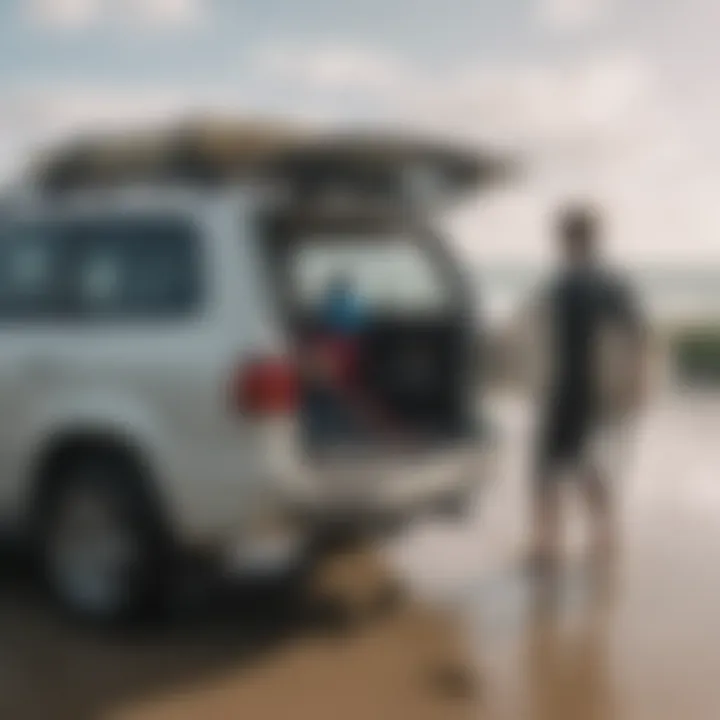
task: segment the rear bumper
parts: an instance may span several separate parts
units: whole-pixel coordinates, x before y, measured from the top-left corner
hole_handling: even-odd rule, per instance
[[[265,517],[272,518],[277,530],[291,538],[284,561],[272,565],[274,569],[296,567],[308,556],[329,552],[357,541],[391,537],[416,522],[426,519],[469,514],[484,488],[494,475],[495,451],[492,447],[458,449],[425,458],[383,460],[379,458],[328,458],[305,469],[301,484],[294,480],[291,491],[267,505]],[[244,547],[253,548],[260,536],[248,527],[235,540],[239,558],[244,554]],[[241,560],[233,567],[241,574],[248,566]]]
[[[415,520],[447,512],[449,507],[462,503],[469,509],[484,487],[495,474],[496,452],[494,446],[452,448],[447,451],[390,458],[337,455],[316,461],[305,471],[302,486],[305,491],[291,502],[291,512],[311,526],[356,526],[384,528],[406,524]]]
[[[281,534],[284,543],[290,537],[298,552],[287,551],[289,556],[306,555],[309,548],[339,539],[382,537],[395,534],[415,522],[441,516],[469,514],[485,488],[496,475],[497,444],[487,437],[441,450],[411,450],[404,455],[396,451],[382,456],[375,453],[368,455],[338,451],[313,459],[306,457],[301,464],[279,463],[260,485],[263,489],[251,504],[245,504],[238,513],[226,495],[222,523],[216,515],[213,523],[202,525],[208,532],[185,533],[184,539],[189,546],[199,549],[227,549],[238,558],[237,570],[244,564],[240,559],[246,549],[264,545],[269,526],[271,535]]]

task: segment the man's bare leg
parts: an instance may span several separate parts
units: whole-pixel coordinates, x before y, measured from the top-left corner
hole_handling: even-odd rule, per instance
[[[611,559],[614,554],[617,537],[615,518],[615,510],[609,480],[595,465],[586,470],[583,492],[590,515],[592,526],[592,555],[599,559]]]
[[[533,541],[531,561],[535,567],[545,568],[555,563],[558,557],[560,542],[560,497],[557,479],[546,474],[537,479],[533,500]]]

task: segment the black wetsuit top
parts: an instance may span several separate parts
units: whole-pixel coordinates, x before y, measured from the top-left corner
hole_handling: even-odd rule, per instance
[[[640,315],[628,285],[598,266],[571,269],[561,274],[551,286],[552,349],[554,354],[554,372],[548,388],[540,439],[540,464],[575,459],[580,452],[597,418],[597,397],[596,378],[593,367],[594,338],[604,322],[620,323],[633,332],[640,331]]]

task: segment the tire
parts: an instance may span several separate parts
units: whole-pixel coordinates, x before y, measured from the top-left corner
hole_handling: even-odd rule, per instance
[[[75,452],[54,465],[39,501],[35,530],[35,537],[41,578],[54,602],[74,619],[98,625],[115,625],[139,619],[153,609],[160,609],[166,597],[172,564],[170,546],[149,495],[141,473],[126,453],[103,449]]]

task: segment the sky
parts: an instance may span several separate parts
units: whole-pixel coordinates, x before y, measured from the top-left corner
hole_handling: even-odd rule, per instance
[[[577,200],[593,202],[604,210],[610,252],[625,263],[720,266],[720,136],[720,85],[714,82],[714,69],[720,58],[720,8],[714,0],[280,0],[0,0],[0,173],[11,177],[38,145],[83,130],[153,121],[195,109],[286,117],[333,126],[369,123],[440,135],[517,154],[524,169],[521,178],[479,194],[448,220],[459,246],[475,262],[544,262],[551,257],[552,216],[559,205]]]

